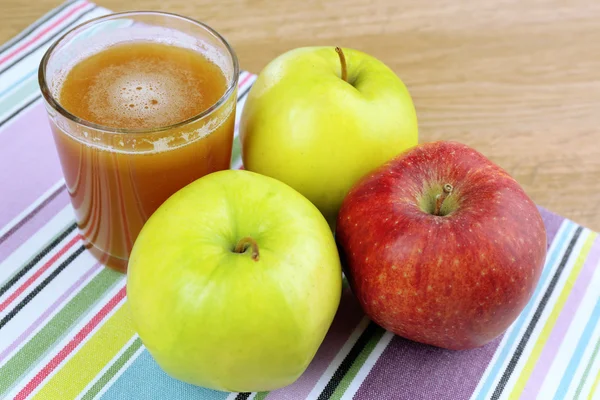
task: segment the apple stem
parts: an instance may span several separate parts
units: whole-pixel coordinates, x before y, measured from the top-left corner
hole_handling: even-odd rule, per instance
[[[435,206],[434,215],[439,216],[440,216],[441,209],[444,201],[452,192],[453,191],[453,187],[451,184],[447,183],[443,185],[443,192],[440,194],[436,196],[436,202]]]
[[[345,55],[340,47],[336,47],[335,50],[339,56],[341,65],[341,79],[347,82],[348,82],[347,77],[347,67]]]
[[[255,261],[259,261],[259,250],[257,242],[253,238],[249,237],[245,237],[240,239],[237,244],[234,250],[235,253],[239,253],[241,254],[246,252],[249,247],[253,248],[252,249],[251,258]]]

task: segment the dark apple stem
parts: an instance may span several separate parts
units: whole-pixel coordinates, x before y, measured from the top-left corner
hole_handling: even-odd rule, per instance
[[[341,65],[341,79],[347,82],[347,66],[345,56],[341,48],[336,46],[335,50],[339,56]]]
[[[245,237],[240,239],[236,246],[234,250],[235,253],[245,253],[250,246],[252,250],[251,258],[255,261],[259,261],[259,250],[258,245],[254,239],[250,237]]]
[[[436,196],[436,203],[434,213],[434,215],[439,216],[444,200],[451,194],[453,190],[453,186],[450,184],[446,183],[443,187],[443,192],[440,194]]]

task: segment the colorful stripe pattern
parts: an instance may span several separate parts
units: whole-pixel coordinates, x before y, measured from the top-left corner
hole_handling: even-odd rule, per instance
[[[600,397],[600,253],[600,239],[597,234],[541,209],[547,229],[549,247],[545,268],[531,302],[504,335],[485,347],[459,353],[416,344],[386,332],[365,318],[347,286],[335,321],[310,367],[293,385],[272,392],[250,393],[224,393],[193,386],[171,379],[156,365],[131,326],[126,301],[124,276],[100,266],[82,247],[57,160],[36,81],[37,66],[46,48],[71,26],[109,12],[83,0],[63,4],[0,48],[0,175],[3,189],[0,199],[0,398],[15,399],[120,399],[124,398],[159,399],[464,399],[588,399]],[[243,71],[240,78],[238,111],[242,109],[246,95],[256,77]],[[241,168],[240,144],[236,136],[231,167]],[[12,171],[27,171],[26,179]]]

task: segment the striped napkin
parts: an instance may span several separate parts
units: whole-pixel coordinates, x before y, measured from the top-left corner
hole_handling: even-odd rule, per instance
[[[105,8],[80,0],[63,4],[0,48],[0,398],[79,399],[287,399],[499,399],[512,398],[567,399],[600,398],[600,358],[597,353],[600,346],[600,241],[597,234],[557,215],[541,210],[547,230],[549,247],[546,264],[536,291],[522,314],[503,336],[483,348],[467,351],[453,352],[414,343],[388,333],[365,318],[347,287],[336,318],[316,357],[302,377],[289,387],[266,393],[223,393],[189,385],[167,377],[152,359],[132,327],[126,306],[125,277],[99,265],[83,248],[60,169],[37,84],[37,67],[48,46],[73,25],[109,12]],[[256,77],[243,71],[240,78],[238,111],[244,106],[244,98]],[[241,167],[239,142],[236,138],[232,166]]]

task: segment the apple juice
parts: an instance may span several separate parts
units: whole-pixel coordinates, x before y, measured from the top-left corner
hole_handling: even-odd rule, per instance
[[[87,248],[105,265],[124,272],[132,246],[145,221],[174,192],[206,174],[229,167],[232,146],[235,112],[235,93],[205,118],[197,116],[217,103],[227,90],[227,78],[219,67],[198,51],[155,42],[131,42],[106,48],[78,62],[66,73],[59,86],[57,97],[61,106],[76,118],[96,124],[97,129],[51,118],[52,131],[79,228]]]

